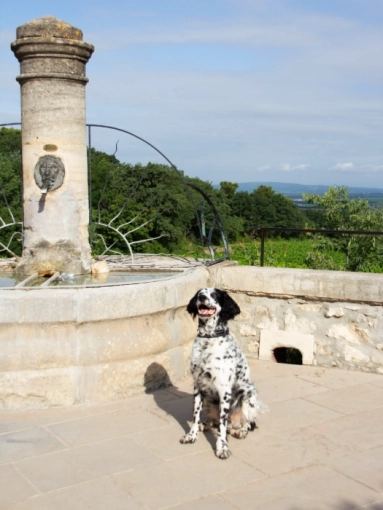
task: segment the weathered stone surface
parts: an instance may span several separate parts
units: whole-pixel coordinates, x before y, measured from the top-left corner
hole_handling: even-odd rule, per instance
[[[325,317],[328,318],[333,317],[338,318],[343,316],[344,315],[344,311],[342,307],[328,307],[325,312]]]
[[[367,362],[369,361],[369,357],[361,351],[356,348],[346,344],[343,344],[339,349],[339,351],[343,353],[344,355],[345,360],[350,362],[352,363]]]
[[[145,391],[149,391],[169,384],[169,380],[173,382],[185,377],[189,372],[189,362],[191,350],[191,342],[189,345],[143,358],[132,360],[128,363],[124,362],[91,366],[84,369],[83,374],[83,402],[99,402],[124,398]]]
[[[257,330],[254,328],[248,325],[242,325],[240,328],[240,334],[245,337],[249,337],[256,336],[257,334]]]
[[[49,39],[53,37],[64,39],[70,39],[80,41],[82,41],[83,37],[82,31],[72,26],[67,23],[52,16],[45,16],[45,17],[33,20],[17,28],[17,38],[20,39],[35,37],[46,39],[45,38]]]
[[[366,323],[369,327],[374,329],[377,327],[378,319],[369,316],[361,313],[360,312],[357,316],[356,321],[358,323]]]
[[[268,307],[264,306],[257,306],[255,313],[254,325],[260,329],[265,329],[275,331],[280,330],[279,325],[277,319]]]
[[[79,373],[78,369],[74,367],[62,369],[55,369],[23,371],[0,372],[0,409],[14,409],[37,408],[72,405],[79,403],[78,392],[80,391],[79,382]]]
[[[235,320],[243,322],[247,322],[250,321],[252,314],[252,312],[250,308],[246,307],[241,307],[241,312],[239,316],[236,316]]]
[[[258,357],[259,351],[259,341],[249,341],[247,345],[247,349],[249,354]]]
[[[361,338],[355,331],[351,324],[333,324],[329,329],[326,334],[328,337],[338,339],[343,339],[353,344],[361,344]]]
[[[312,302],[306,303],[299,302],[296,304],[296,308],[306,312],[319,312],[322,308],[322,304],[316,303],[310,303]]]
[[[287,310],[284,315],[285,329],[287,331],[305,333],[313,333],[316,329],[315,323],[306,318],[302,318],[298,319],[298,318],[291,310]]]
[[[355,311],[356,311],[360,310],[361,306],[360,305],[352,304],[346,304],[348,303],[344,304],[344,308],[348,310]]]
[[[355,331],[360,337],[362,340],[366,341],[366,342],[370,340],[371,334],[370,336],[370,332],[368,329],[360,327],[360,325],[354,323],[353,322],[352,327],[354,327]]]
[[[374,353],[371,358],[372,363],[375,363],[381,366],[383,366],[383,353],[379,352],[375,353]]]
[[[319,355],[323,355],[328,356],[332,354],[332,349],[328,342],[324,341],[320,339],[316,339],[314,347],[314,352]]]

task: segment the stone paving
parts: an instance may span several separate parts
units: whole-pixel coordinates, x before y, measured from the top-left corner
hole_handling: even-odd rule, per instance
[[[42,410],[0,412],[0,510],[115,510],[172,508],[182,510],[320,510],[383,509],[383,376],[315,367],[287,365],[251,360],[252,373],[261,397],[270,410],[261,417],[258,428],[243,441],[230,438],[231,457],[224,461],[217,459],[213,453],[214,437],[212,432],[202,434],[194,445],[180,445],[179,440],[187,428],[192,413],[191,378],[165,390],[104,404]]]

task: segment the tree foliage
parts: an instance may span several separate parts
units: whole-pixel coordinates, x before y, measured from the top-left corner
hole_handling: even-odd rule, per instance
[[[200,210],[204,208],[207,236],[211,227],[213,246],[221,243],[220,233],[211,207],[194,188],[188,187],[187,182],[197,186],[210,198],[219,214],[229,242],[242,241],[251,238],[258,227],[262,226],[303,228],[307,224],[330,229],[383,230],[383,214],[381,209],[372,209],[366,200],[349,200],[347,188],[332,187],[322,196],[313,195],[304,197],[308,202],[318,207],[308,217],[289,199],[267,186],[261,186],[249,193],[238,190],[238,183],[223,180],[217,190],[211,182],[185,176],[182,172],[163,164],[153,163],[132,165],[120,162],[116,155],[110,155],[92,148],[90,155],[92,163],[91,188],[91,233],[94,254],[104,253],[108,246],[115,253],[129,253],[129,245],[135,252],[168,253],[183,253],[189,245],[200,245]],[[19,130],[2,128],[0,132],[0,219],[10,227],[0,229],[0,243],[6,244],[11,240],[10,248],[16,253],[21,254],[21,244],[15,233],[21,227],[16,224],[22,220],[21,138]],[[327,259],[326,250],[341,251],[347,258],[347,269],[373,271],[382,265],[382,237],[340,236],[321,238],[307,260],[308,267],[337,268]]]
[[[21,256],[21,237],[22,203],[21,154],[21,134],[19,130],[2,128],[0,130],[0,255],[9,256],[11,252]],[[3,248],[8,246],[9,252]],[[6,229],[3,225],[7,225]]]
[[[361,199],[356,200],[348,198],[348,188],[334,186],[329,188],[323,196],[315,195],[303,195],[308,203],[315,204],[322,209],[322,215],[325,229],[334,230],[377,231],[383,231],[383,208],[371,208],[367,200]],[[317,267],[319,262],[321,268],[334,269],[332,262],[329,268],[325,253],[330,249],[342,252],[346,259],[346,269],[350,271],[376,271],[382,266],[383,254],[383,237],[378,235],[354,235],[341,234],[333,236],[319,238],[316,248],[309,256],[308,263]]]
[[[281,194],[275,192],[271,187],[262,185],[250,193],[244,192],[238,192],[233,196],[231,205],[233,214],[243,219],[243,232],[249,234],[257,227],[263,226],[282,227],[292,227],[303,228],[305,224],[305,216],[295,205],[292,201]]]

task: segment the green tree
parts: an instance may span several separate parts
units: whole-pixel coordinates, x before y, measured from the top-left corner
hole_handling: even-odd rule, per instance
[[[11,252],[21,256],[21,234],[16,234],[21,231],[21,225],[16,222],[21,222],[22,216],[21,183],[21,134],[19,130],[4,128],[0,128],[0,135],[0,228],[0,248],[0,254],[8,257],[10,253],[4,250],[4,246],[8,246]]]
[[[315,204],[323,210],[324,227],[331,230],[383,231],[383,208],[371,208],[367,200],[361,199],[355,200],[348,197],[348,188],[334,186],[329,188],[323,196],[306,194],[302,196],[308,203]],[[329,250],[341,251],[345,257],[347,270],[352,271],[381,272],[383,268],[383,241],[382,236],[371,236],[339,234],[331,237],[320,237],[316,248],[317,256],[313,252],[309,254],[311,265],[315,264],[316,258],[321,260],[322,267],[326,265],[326,259],[323,255]]]
[[[228,200],[231,200],[236,192],[237,188],[238,188],[238,184],[227,181],[223,181],[221,182],[220,183],[220,191],[225,195]]]
[[[248,235],[257,227],[263,226],[280,227],[295,227],[300,228],[304,226],[305,218],[303,214],[291,200],[276,192],[271,187],[261,185],[251,193],[239,192],[235,194],[232,200],[232,209],[234,214],[242,218],[244,222],[244,229]]]

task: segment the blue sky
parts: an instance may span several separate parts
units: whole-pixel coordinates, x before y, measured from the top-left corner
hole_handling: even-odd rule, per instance
[[[131,131],[149,140],[190,176],[197,176],[215,183],[225,180],[237,182],[270,181],[316,184],[383,187],[383,0],[118,0],[83,2],[78,1],[18,0],[14,8],[2,9],[0,20],[0,123],[17,122],[20,118],[19,84],[14,80],[19,71],[17,61],[8,47],[15,38],[16,27],[35,18],[52,15],[81,29],[87,42],[95,45],[96,50],[87,67],[87,118],[90,123],[107,124]],[[131,162],[161,161],[156,154],[142,143],[125,136],[100,130],[93,138],[95,146],[112,153],[119,139],[118,158]]]

